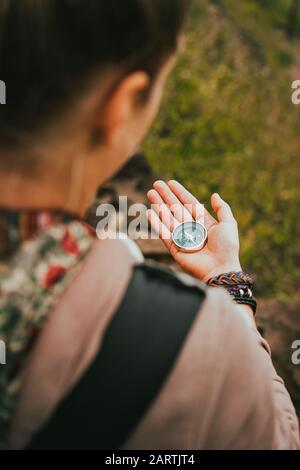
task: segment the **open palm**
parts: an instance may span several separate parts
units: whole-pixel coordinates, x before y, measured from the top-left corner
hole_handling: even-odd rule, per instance
[[[197,278],[206,281],[211,277],[224,272],[241,270],[239,259],[239,238],[237,224],[234,218],[230,206],[215,193],[211,199],[212,207],[217,216],[217,220],[206,210],[202,204],[177,181],[170,181],[166,183],[162,181],[158,181],[153,184],[153,189],[148,192],[148,198],[151,203],[151,209],[147,212],[149,220],[153,228],[157,232],[176,262],[183,270]],[[180,251],[172,241],[172,232],[180,223],[192,220],[197,220],[204,224],[208,232],[208,239],[206,244],[199,252],[189,253]]]

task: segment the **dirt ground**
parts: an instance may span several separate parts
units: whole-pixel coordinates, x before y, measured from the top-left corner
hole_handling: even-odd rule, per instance
[[[272,348],[273,360],[276,369],[279,374],[284,380],[297,410],[298,416],[300,416],[300,365],[293,365],[291,360],[292,352],[291,346],[294,340],[300,340],[300,324],[299,319],[300,305],[292,302],[288,304],[276,301],[278,300],[260,298],[258,304],[257,321],[260,329]],[[102,188],[99,192],[97,200],[91,209],[88,218],[89,222],[95,226],[99,220],[96,216],[96,207],[100,202],[111,203],[118,209],[119,196],[128,196],[128,204],[139,203],[145,204],[147,202],[146,197],[146,193],[158,176],[152,173],[146,161],[143,157],[139,156],[134,158],[117,176],[116,178]],[[166,250],[160,240],[142,240],[138,242],[146,258],[177,268]]]

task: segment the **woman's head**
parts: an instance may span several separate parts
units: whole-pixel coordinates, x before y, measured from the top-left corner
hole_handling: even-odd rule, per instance
[[[68,135],[67,124],[72,134],[71,125],[80,125],[85,131],[91,146],[109,146],[120,152],[120,162],[134,150],[150,125],[159,104],[163,84],[170,68],[170,59],[176,51],[179,35],[189,1],[184,0],[2,0],[0,4],[0,79],[6,83],[7,92],[6,105],[0,107],[0,171],[8,170],[17,171],[19,166],[34,172],[42,159],[38,152],[30,151],[30,147],[40,148],[50,137],[54,140],[59,131]],[[16,155],[15,159],[6,157],[8,152]]]

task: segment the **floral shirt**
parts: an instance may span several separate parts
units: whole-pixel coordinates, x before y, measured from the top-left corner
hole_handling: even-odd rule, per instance
[[[30,239],[22,242],[11,256],[0,262],[0,341],[5,345],[6,357],[5,364],[0,365],[0,449],[5,448],[10,422],[21,385],[24,368],[34,341],[55,304],[67,287],[73,280],[80,268],[82,261],[91,248],[94,237],[92,230],[82,222],[76,220],[72,220],[67,223],[57,223],[40,232]]]

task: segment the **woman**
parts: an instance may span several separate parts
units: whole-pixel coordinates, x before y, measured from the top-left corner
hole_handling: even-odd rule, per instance
[[[184,0],[43,0],[9,0],[0,3],[0,72],[7,89],[7,104],[0,109],[1,292],[0,333],[7,347],[7,364],[0,369],[1,446],[13,448],[221,448],[299,448],[298,421],[288,393],[273,369],[268,346],[256,331],[253,317],[255,302],[251,296],[252,280],[241,271],[237,226],[229,206],[217,194],[211,197],[217,221],[205,211],[203,223],[208,231],[207,245],[199,252],[187,253],[177,250],[170,234],[181,222],[193,219],[200,204],[177,182],[157,182],[147,196],[160,209],[149,211],[149,219],[180,266],[193,277],[178,277],[160,268],[145,264],[136,246],[119,240],[99,241],[82,220],[99,186],[113,175],[137,149],[157,113],[166,80],[175,61],[188,2]],[[182,207],[187,203],[191,212]]]

